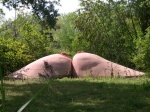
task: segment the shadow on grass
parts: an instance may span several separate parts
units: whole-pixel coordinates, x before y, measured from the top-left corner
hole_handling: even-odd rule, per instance
[[[109,83],[107,83],[104,81],[100,82],[84,80],[72,79],[57,79],[59,80],[54,80],[52,84],[40,95],[29,105],[27,107],[23,112],[138,112],[149,112],[150,108],[150,83],[146,82],[140,85],[139,84],[117,83],[113,82]],[[6,112],[14,112],[26,102],[31,96],[37,92],[39,88],[43,87],[46,82],[45,80],[38,80],[34,81],[14,81],[16,82],[10,81],[6,81]]]

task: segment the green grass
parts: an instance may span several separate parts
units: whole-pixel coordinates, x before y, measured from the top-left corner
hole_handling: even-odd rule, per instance
[[[0,112],[4,112],[5,110],[5,90],[3,76],[1,66],[0,67],[0,99],[1,97],[0,102]]]
[[[39,94],[37,98],[32,101],[24,110],[23,112],[149,112],[150,110],[150,82],[149,78],[126,78],[128,79],[120,78],[101,78],[95,79],[91,78],[75,79],[64,78],[62,79],[57,79],[52,82],[45,90],[42,94]],[[46,84],[47,84],[48,80],[37,79],[37,80],[14,81],[5,81],[5,93],[6,97],[5,108],[5,112],[14,112],[17,110],[24,104],[41,88]]]

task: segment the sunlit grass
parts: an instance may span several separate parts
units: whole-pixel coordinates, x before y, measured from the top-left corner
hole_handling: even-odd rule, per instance
[[[136,112],[134,111],[143,112],[149,112],[150,108],[150,83],[149,78],[145,77],[141,77],[143,78],[126,78],[128,79],[122,78],[97,78],[99,79],[87,78],[80,79],[76,78],[74,79],[66,78],[60,79],[56,79],[34,100],[27,106],[23,112],[35,112],[33,111],[40,112],[84,112],[105,112],[103,111],[110,112]],[[6,112],[14,112],[17,110],[24,104],[41,88],[46,84],[47,84],[48,80],[40,79],[35,80],[13,81],[5,81],[6,85]]]

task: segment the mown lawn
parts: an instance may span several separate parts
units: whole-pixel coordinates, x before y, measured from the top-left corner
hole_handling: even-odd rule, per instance
[[[150,112],[150,82],[149,78],[126,78],[128,79],[122,78],[100,78],[96,79],[90,78],[76,79],[65,78],[61,79],[57,79],[53,80],[51,84],[46,88],[44,92],[37,97],[36,99],[31,102],[23,112]],[[6,95],[6,104],[5,106],[6,112],[14,112],[20,107],[35,94],[38,90],[46,84],[48,80],[40,79],[35,80],[13,81],[5,81]]]

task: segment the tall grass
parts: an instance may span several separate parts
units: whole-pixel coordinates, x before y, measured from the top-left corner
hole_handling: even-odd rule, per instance
[[[0,112],[4,112],[5,110],[5,90],[3,76],[1,66],[0,67],[0,78],[1,84],[0,88],[1,94],[0,92],[1,95],[1,99],[2,97],[0,104],[1,102],[0,107]]]

